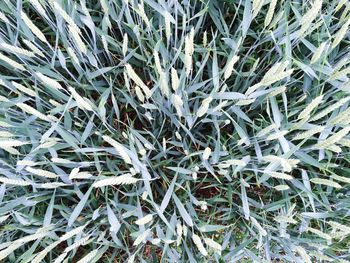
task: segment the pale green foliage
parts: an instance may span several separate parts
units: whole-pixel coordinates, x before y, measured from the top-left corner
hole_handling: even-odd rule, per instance
[[[350,68],[349,49],[350,1],[234,0],[227,1],[101,0],[0,0],[0,260],[7,262],[286,262],[347,262],[350,256],[349,198],[350,172],[350,99]]]

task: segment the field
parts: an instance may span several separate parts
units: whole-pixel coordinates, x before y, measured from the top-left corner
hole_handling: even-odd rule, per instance
[[[350,2],[346,0],[191,0],[185,1],[169,0],[0,0],[0,262],[32,263],[149,262],[307,262],[350,262]]]

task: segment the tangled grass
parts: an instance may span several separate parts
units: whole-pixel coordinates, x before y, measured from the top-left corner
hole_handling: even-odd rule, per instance
[[[7,262],[255,262],[349,262],[350,254],[350,190],[350,134],[350,63],[349,54],[350,2],[346,0],[283,1],[271,0],[190,1],[80,0],[0,0],[0,261]]]

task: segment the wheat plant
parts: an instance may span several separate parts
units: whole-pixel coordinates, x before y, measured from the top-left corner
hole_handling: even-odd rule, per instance
[[[350,262],[350,27],[350,2],[346,0],[188,0],[0,0],[0,262],[85,262],[324,262]]]

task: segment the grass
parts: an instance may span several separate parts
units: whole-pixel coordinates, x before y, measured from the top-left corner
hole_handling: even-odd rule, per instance
[[[279,1],[271,0],[191,1],[187,2],[146,0],[142,1],[112,0],[91,1],[53,0],[1,0],[0,8],[0,261],[7,262],[326,262],[348,262],[350,239],[349,209],[350,161],[349,83],[350,69],[349,51],[350,5],[349,1]]]

